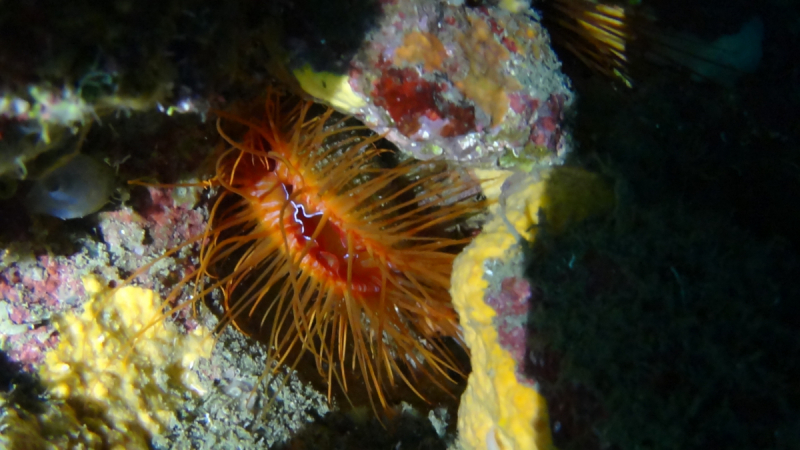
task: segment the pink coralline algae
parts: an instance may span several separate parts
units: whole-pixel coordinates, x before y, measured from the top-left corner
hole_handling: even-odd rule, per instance
[[[537,117],[536,125],[530,136],[530,141],[536,145],[541,147],[552,148],[558,146],[562,141],[562,135],[563,131],[559,124],[562,117],[566,99],[562,96],[553,94],[537,111]]]
[[[4,339],[3,345],[11,360],[18,363],[27,370],[31,370],[43,360],[44,352],[54,346],[58,341],[48,320],[54,314],[77,305],[85,294],[80,277],[86,267],[86,261],[79,258],[41,254],[7,265],[0,273],[0,298],[2,298],[4,311],[0,311],[0,334]]]
[[[535,12],[530,10],[516,14],[497,7],[470,8],[435,0],[415,0],[399,2],[383,2],[383,12],[377,25],[366,37],[361,48],[349,63],[349,82],[354,91],[368,102],[354,114],[379,133],[383,133],[402,150],[424,159],[439,155],[460,161],[495,162],[505,154],[517,154],[523,149],[538,148],[535,164],[548,165],[561,162],[567,149],[562,123],[564,112],[569,108],[573,97],[555,56],[550,49],[548,36],[541,26]]]
[[[60,300],[83,295],[83,288],[79,280],[74,279],[79,270],[73,262],[63,257],[55,257],[48,255],[40,255],[35,257],[33,264],[23,267],[19,264],[13,263],[0,274],[0,294],[13,305],[17,306],[22,304],[31,305],[36,305],[48,308],[56,307]]]
[[[26,332],[13,335],[8,337],[6,345],[9,349],[8,353],[8,357],[22,366],[22,368],[28,371],[33,371],[35,367],[43,362],[46,351],[56,347],[58,343],[58,337],[49,327],[39,326]]]
[[[525,372],[525,367],[527,363],[528,345],[528,317],[531,305],[531,284],[523,278],[517,277],[508,277],[501,281],[499,290],[489,293],[485,302],[495,310],[496,314],[494,320],[501,346],[508,351],[517,363],[517,377],[520,382],[530,384],[535,383]]]
[[[206,222],[204,212],[195,209],[197,188],[171,188],[151,186],[147,188],[147,195],[140,196],[133,208],[126,208],[116,211],[101,213],[100,230],[116,267],[127,272],[133,272],[173,248],[202,233]],[[174,274],[191,268],[191,261],[185,258],[178,266],[170,269]],[[149,288],[158,288],[147,275],[136,280]],[[178,262],[170,260],[165,260],[164,268]]]
[[[205,209],[197,205],[199,188],[172,188],[148,187],[145,192],[134,201],[134,207],[125,206],[115,211],[98,213],[98,226],[101,240],[82,239],[76,251],[70,254],[54,254],[47,243],[24,243],[14,251],[17,255],[13,261],[4,261],[0,257],[0,340],[11,361],[18,363],[24,370],[33,371],[43,361],[45,352],[58,344],[58,336],[50,320],[55,314],[80,309],[87,298],[82,279],[90,274],[106,281],[112,287],[120,283],[136,270],[191,238],[202,234],[206,221]],[[175,278],[194,270],[192,245],[182,252],[159,260],[149,275],[137,278],[134,283],[165,293],[175,283]],[[188,331],[197,326],[186,311],[179,321]],[[7,249],[1,256],[7,257],[13,252]]]

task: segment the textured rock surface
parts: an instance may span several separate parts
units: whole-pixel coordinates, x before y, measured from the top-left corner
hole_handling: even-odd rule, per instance
[[[573,95],[549,44],[549,38],[532,9],[513,14],[503,8],[454,6],[439,0],[417,0],[400,2],[384,2],[376,24],[367,34],[359,49],[347,63],[340,77],[318,70],[311,62],[294,71],[305,90],[337,107],[355,115],[379,133],[383,133],[402,150],[422,159],[441,155],[455,160],[506,164],[550,165],[561,161],[569,145],[561,125],[566,110],[571,106]],[[295,60],[293,64],[300,66],[303,62]]]

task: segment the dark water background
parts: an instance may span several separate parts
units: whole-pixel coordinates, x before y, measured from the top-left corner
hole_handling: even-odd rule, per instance
[[[532,254],[529,275],[540,294],[541,307],[531,315],[530,348],[548,362],[539,374],[550,409],[558,448],[664,449],[675,448],[800,448],[800,339],[796,333],[800,325],[800,207],[800,45],[800,6],[791,1],[644,0],[641,9],[657,20],[644,24],[651,29],[688,32],[707,41],[738,32],[742,25],[757,15],[764,24],[763,55],[757,71],[742,76],[733,86],[694,81],[687,70],[650,63],[635,51],[648,45],[646,39],[634,42],[630,56],[633,89],[617,86],[577,63],[568,53],[560,53],[579,96],[574,129],[578,149],[573,160],[609,175],[616,183],[620,207],[612,219],[584,225],[568,234],[537,245]],[[557,261],[574,261],[567,267]]]

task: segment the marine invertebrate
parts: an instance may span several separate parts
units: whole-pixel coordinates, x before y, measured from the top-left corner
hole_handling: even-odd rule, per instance
[[[208,229],[189,243],[203,241],[197,270],[186,276],[165,300],[175,306],[153,318],[151,326],[176,310],[192,304],[219,287],[224,293],[225,313],[220,326],[232,323],[250,334],[262,334],[270,349],[270,359],[280,365],[296,366],[304,355],[313,355],[317,371],[327,381],[329,399],[335,382],[347,393],[352,376],[363,379],[373,407],[388,406],[385,389],[401,382],[421,396],[414,383],[421,373],[442,387],[460,368],[445,342],[449,338],[461,342],[457,318],[449,300],[450,272],[456,252],[471,239],[457,227],[480,210],[482,203],[473,199],[478,187],[466,173],[448,169],[444,162],[407,160],[386,166],[391,152],[375,146],[381,136],[368,134],[366,128],[328,110],[319,115],[312,114],[311,102],[289,101],[272,92],[267,96],[265,117],[255,122],[220,112],[221,117],[249,128],[240,141],[232,139],[219,122],[218,129],[230,146],[218,159],[216,177],[211,181],[222,189],[211,211]],[[187,282],[196,281],[195,294],[186,301],[178,298]]]
[[[558,231],[581,220],[606,211],[613,206],[613,194],[600,176],[579,169],[562,167],[543,172],[537,176],[510,177],[495,173],[481,176],[495,181],[486,187],[487,196],[497,196],[500,200],[491,209],[493,217],[484,227],[482,233],[457,257],[454,268],[452,292],[454,305],[460,316],[466,341],[471,350],[473,370],[459,408],[459,446],[463,449],[493,448],[538,449],[553,449],[546,401],[537,388],[537,382],[525,370],[530,361],[526,326],[530,305],[531,286],[524,278],[523,250],[527,247],[524,241],[534,241],[542,215]]]
[[[85,277],[83,286],[92,299],[85,304],[83,313],[66,313],[57,319],[61,340],[57,348],[46,355],[46,364],[41,367],[41,377],[53,402],[59,406],[28,420],[35,420],[43,437],[62,448],[148,448],[150,440],[168,428],[174,418],[173,413],[183,400],[184,391],[204,392],[203,388],[192,368],[199,359],[210,356],[212,340],[208,329],[199,326],[189,333],[180,332],[173,324],[165,323],[143,330],[143,323],[160,309],[161,301],[154,291],[129,285],[110,294],[94,277]],[[141,335],[146,338],[131,341],[134,335]]]
[[[507,219],[516,229],[512,231],[499,214],[486,224],[482,233],[456,260],[453,277],[453,300],[462,320],[466,341],[472,352],[473,372],[470,376],[468,387],[462,397],[458,416],[460,447],[467,449],[490,448],[544,449],[551,448],[547,411],[544,399],[532,385],[519,383],[516,377],[516,364],[512,356],[501,346],[498,332],[493,323],[495,311],[483,300],[490,281],[484,279],[486,261],[508,257],[517,249],[517,234],[530,239],[529,226],[535,222],[544,183],[530,183],[523,190],[507,199]]]
[[[605,4],[590,0],[556,0],[542,3],[550,30],[557,37],[556,42],[578,58],[582,63],[596,71],[621,80],[629,86],[633,84],[628,73],[628,62],[627,47],[631,37],[626,10],[620,6]]]
[[[639,61],[647,63],[642,68],[649,66],[668,67],[685,71],[696,81],[704,80],[731,87],[740,76],[756,71],[762,55],[763,23],[759,17],[754,17],[742,25],[738,33],[720,36],[713,41],[708,42],[689,33],[665,29],[657,24],[652,13],[637,13],[635,6],[625,7],[595,0],[556,0],[541,3],[546,24],[554,36],[554,42],[578,58],[584,65],[597,72],[620,80],[630,88],[633,82],[630,72],[631,64],[638,66]],[[640,76],[646,73],[636,72]]]

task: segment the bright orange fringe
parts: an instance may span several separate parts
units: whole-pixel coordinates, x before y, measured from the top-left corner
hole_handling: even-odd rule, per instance
[[[441,387],[461,371],[452,354],[445,348],[444,337],[462,343],[460,328],[449,297],[450,272],[456,253],[470,238],[455,236],[454,228],[483,208],[482,202],[475,200],[476,184],[465,174],[447,169],[444,163],[409,160],[387,169],[380,160],[385,151],[374,146],[381,136],[369,135],[363,126],[351,126],[346,118],[337,118],[332,110],[310,118],[312,103],[299,101],[287,106],[277,93],[267,95],[265,119],[255,123],[221,112],[220,117],[249,127],[240,143],[226,135],[218,121],[217,129],[230,146],[218,159],[214,182],[222,189],[211,210],[207,230],[184,245],[201,244],[199,269],[184,278],[165,301],[173,305],[186,283],[195,281],[195,296],[166,310],[153,324],[221,287],[227,308],[221,326],[246,318],[269,331],[269,356],[277,365],[295,367],[304,353],[314,355],[319,374],[327,381],[329,400],[334,379],[347,393],[349,369],[363,376],[372,406],[388,407],[385,389],[401,380],[422,398],[413,381],[421,373]]]

